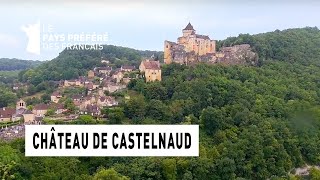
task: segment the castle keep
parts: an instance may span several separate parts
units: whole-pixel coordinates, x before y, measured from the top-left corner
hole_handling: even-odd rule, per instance
[[[209,38],[209,36],[196,34],[196,31],[190,23],[182,30],[182,36],[178,38],[176,44],[175,42],[165,41],[164,44],[164,63],[167,64],[176,63],[190,65],[199,62],[217,63],[234,64],[255,64],[256,58],[256,54],[251,51],[250,45],[246,44],[237,45],[230,47],[224,47],[219,50],[221,51],[216,51],[216,41]]]

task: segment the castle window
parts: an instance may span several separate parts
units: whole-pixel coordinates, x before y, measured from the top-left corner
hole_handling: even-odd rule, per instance
[[[168,45],[166,45],[166,48],[168,48]]]

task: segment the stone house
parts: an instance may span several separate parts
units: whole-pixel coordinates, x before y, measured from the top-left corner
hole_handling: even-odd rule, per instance
[[[117,84],[112,82],[108,82],[104,84],[102,88],[103,88],[103,91],[107,91],[111,93],[112,93],[125,88],[127,86],[119,84]]]
[[[51,109],[55,110],[55,114],[61,114],[68,111],[69,110],[65,108],[63,104],[59,103],[54,103],[56,104],[51,104],[49,105],[49,109]]]
[[[126,72],[130,72],[134,70],[135,68],[135,66],[126,65],[122,65],[120,69],[122,71]]]
[[[94,104],[91,104],[87,105],[84,111],[81,111],[82,114],[86,114],[97,117],[98,116],[101,114],[100,108],[96,105]]]
[[[109,74],[111,73],[112,69],[112,67],[108,66],[106,67],[98,67],[94,68],[94,71],[96,71],[100,74],[110,75]]]
[[[124,76],[124,74],[120,71],[116,71],[112,76],[112,78],[116,80],[116,83],[120,83]]]
[[[139,67],[140,72],[143,73],[144,73],[144,77],[146,78],[146,82],[161,81],[161,70],[159,61],[147,60],[149,59],[142,61]]]
[[[33,124],[35,120],[35,117],[34,113],[29,110],[25,110],[22,115],[24,120],[24,123],[27,124]]]
[[[95,75],[94,71],[90,70],[88,72],[88,78],[92,78],[91,79],[95,77]]]
[[[107,107],[116,106],[118,105],[118,103],[115,99],[114,97],[110,96],[102,96],[104,97],[99,97],[97,103],[98,106],[100,107],[104,107],[109,106]]]
[[[13,118],[16,112],[16,110],[17,109],[4,107],[0,109],[0,122],[6,122],[13,121]]]
[[[53,92],[51,96],[51,101],[55,103],[58,103],[60,99],[61,97],[62,99],[62,95],[58,92],[56,91],[57,92]]]
[[[49,108],[49,105],[41,103],[42,104],[39,104],[35,105],[32,111],[34,115],[35,114],[37,116],[44,117],[47,112]]]

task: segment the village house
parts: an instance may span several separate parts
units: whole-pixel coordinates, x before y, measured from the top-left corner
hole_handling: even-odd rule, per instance
[[[16,112],[16,109],[12,108],[4,107],[0,109],[0,122],[6,122],[13,121],[13,117]]]
[[[161,70],[159,61],[156,61],[147,59],[147,60],[142,61],[139,67],[140,72],[143,73],[145,78],[146,78],[146,82],[161,81]]]
[[[51,104],[50,103],[49,108],[54,110],[55,112],[55,114],[61,114],[67,111],[68,111],[64,106],[63,104],[59,103],[54,103],[56,104]]]
[[[92,79],[93,77],[94,79],[95,75],[94,71],[90,70],[88,72],[88,78]]]
[[[64,87],[77,86],[82,86],[81,82],[78,80],[65,80],[64,83]]]
[[[86,84],[90,82],[86,77],[82,76],[81,76],[77,79],[69,80],[65,80],[63,86],[66,87],[75,86],[82,87]]]
[[[77,109],[81,110],[82,101],[73,101],[74,104],[76,108],[79,108]]]
[[[107,97],[102,96],[104,97],[99,97],[97,103],[98,106],[100,107],[104,107],[109,106],[107,107],[116,106],[118,105],[118,103],[115,99],[115,98],[111,96],[105,96]]]
[[[42,104],[39,104],[35,105],[32,111],[34,115],[35,114],[37,116],[41,117],[45,116],[45,115],[47,112],[49,108],[49,105],[41,103]]]
[[[110,62],[107,58],[103,57],[101,57],[101,63],[104,64],[109,64]]]
[[[125,85],[117,84],[113,82],[105,82],[102,88],[103,88],[103,91],[107,91],[111,93],[112,93],[125,88],[126,87]]]
[[[85,96],[85,100],[90,102],[92,105],[92,103],[96,103],[96,99],[95,96],[87,96],[86,98]]]
[[[78,95],[74,95],[70,98],[74,101],[78,101],[78,102],[83,100],[84,98],[84,96],[79,94]]]
[[[90,83],[86,84],[86,86],[85,86],[88,91],[88,94],[92,94],[91,93],[95,88],[94,89],[94,85],[91,81]]]
[[[98,116],[101,114],[100,108],[96,105],[94,104],[91,104],[87,105],[84,111],[81,111],[81,114],[85,114],[97,117]]]
[[[101,63],[104,64],[109,64],[111,62],[108,60],[101,60]]]
[[[112,69],[112,67],[108,66],[106,67],[98,67],[94,68],[94,71],[96,71],[100,74],[109,75],[111,73]]]
[[[20,86],[18,85],[20,84],[14,84],[12,88],[14,89],[12,90],[18,90]]]
[[[124,74],[120,71],[116,71],[112,76],[112,78],[116,80],[116,83],[120,83],[124,76]]]
[[[58,92],[56,91],[57,92],[53,92],[51,96],[51,101],[55,103],[58,103],[60,99],[61,97],[62,99],[62,95]]]
[[[131,80],[133,78],[125,77],[127,78],[123,78],[122,81],[123,83],[127,85]]]
[[[13,90],[26,89],[28,88],[28,85],[23,83],[14,83],[12,87]]]
[[[35,120],[35,115],[29,110],[25,110],[22,115],[24,120],[24,123],[27,124],[34,124]]]
[[[135,68],[135,66],[126,65],[122,65],[120,69],[122,71],[126,72],[130,72],[134,70]]]

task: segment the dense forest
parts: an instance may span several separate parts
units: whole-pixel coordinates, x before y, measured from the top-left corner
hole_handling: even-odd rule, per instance
[[[304,64],[304,65],[313,64],[319,65],[320,63],[319,59],[320,55],[320,35],[318,27],[307,27],[305,28],[299,28],[283,30],[283,31],[278,30],[271,32],[261,34],[253,35],[245,34],[241,34],[237,37],[231,37],[217,43],[218,47],[225,46],[229,46],[241,44],[250,44],[254,51],[258,52],[260,62],[271,59],[276,60],[290,62],[298,62]]]
[[[35,67],[44,62],[41,61],[36,61],[26,60],[12,59],[4,58],[0,58],[0,71],[8,71],[23,70]]]
[[[24,156],[24,140],[0,143],[0,174],[6,179],[156,179],[182,179],[186,180],[197,179],[295,179],[299,178],[289,174],[296,167],[300,167],[306,164],[313,165],[320,165],[320,64],[320,31],[316,28],[303,28],[278,31],[256,35],[240,35],[218,43],[227,46],[239,43],[250,43],[259,54],[260,62],[259,66],[233,66],[200,64],[190,67],[174,64],[162,66],[163,81],[159,82],[146,83],[141,79],[132,81],[128,86],[131,98],[115,109],[104,109],[103,113],[107,114],[109,119],[105,124],[200,124],[200,157],[189,158],[177,157],[166,158],[158,157],[90,157],[32,158]],[[320,172],[313,168],[309,178],[314,179],[320,179]],[[82,121],[93,123],[99,122],[89,117],[83,117]]]

